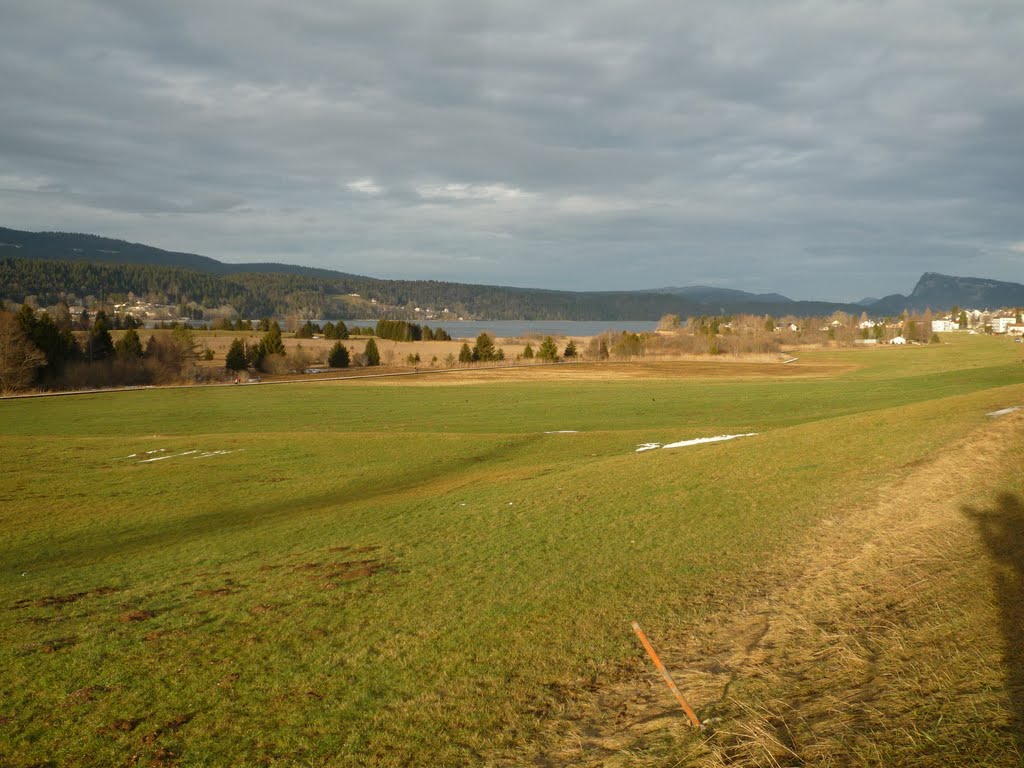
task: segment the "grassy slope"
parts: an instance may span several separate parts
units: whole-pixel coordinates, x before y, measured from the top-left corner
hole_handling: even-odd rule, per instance
[[[420,388],[325,385],[158,391],[0,403],[0,453],[6,469],[0,487],[0,669],[0,758],[11,762],[122,763],[132,755],[193,765],[236,762],[422,764],[468,762],[527,741],[537,724],[563,703],[551,690],[605,674],[637,652],[627,624],[636,617],[652,632],[667,631],[703,611],[708,592],[722,593],[836,506],[869,497],[882,483],[982,420],[987,410],[1024,401],[1019,351],[989,339],[956,338],[954,346],[833,354],[866,366],[837,379],[503,384]],[[731,443],[635,455],[637,443],[752,430],[762,435]],[[120,456],[156,449],[237,451],[228,455],[140,464]],[[100,588],[118,589],[52,605],[43,599]],[[579,429],[578,435],[543,435],[553,429]]]

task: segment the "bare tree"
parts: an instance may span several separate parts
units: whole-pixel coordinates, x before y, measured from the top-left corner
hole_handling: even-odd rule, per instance
[[[39,367],[46,363],[46,356],[27,338],[16,316],[3,312],[0,316],[0,392],[14,391],[28,387],[32,382]]]

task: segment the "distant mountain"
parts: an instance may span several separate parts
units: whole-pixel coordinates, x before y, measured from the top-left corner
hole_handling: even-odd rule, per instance
[[[172,304],[194,302],[209,307],[228,304],[247,317],[296,313],[310,317],[394,316],[419,317],[426,306],[448,317],[500,320],[655,320],[665,314],[688,316],[746,313],[779,317],[828,315],[836,311],[894,316],[905,310],[946,310],[955,305],[975,308],[1024,305],[1024,285],[977,278],[962,278],[925,273],[909,297],[895,294],[870,303],[795,301],[776,293],[759,294],[711,286],[668,287],[641,291],[576,292],[419,280],[384,280],[331,270],[276,263],[228,264],[202,255],[172,251],[89,234],[53,232],[34,233],[0,227],[0,298],[20,302],[28,295],[53,304],[61,294],[94,295],[163,293]]]
[[[905,309],[912,311],[921,311],[928,309],[946,311],[956,306],[980,309],[1019,306],[1024,306],[1024,284],[1006,282],[983,278],[949,276],[937,273],[924,273],[909,296],[895,294],[882,298],[870,306],[871,311],[880,315],[897,315]]]
[[[184,252],[169,251],[151,246],[89,234],[56,232],[28,232],[0,227],[0,257],[9,256],[19,258],[50,260],[100,262],[109,263],[177,267],[221,275],[252,273],[288,274],[317,277],[338,278],[353,277],[353,275],[332,270],[269,262],[228,264],[205,256]]]
[[[682,287],[667,287],[647,290],[642,292],[683,296],[694,301],[709,304],[721,303],[774,304],[785,304],[793,301],[787,297],[776,293],[761,293],[757,294],[735,289],[699,285]]]
[[[866,306],[870,306],[876,303],[881,300],[876,297],[867,297],[855,302],[857,305]]]

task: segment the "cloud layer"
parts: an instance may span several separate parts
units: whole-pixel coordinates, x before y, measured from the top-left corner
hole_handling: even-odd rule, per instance
[[[1024,280],[1024,6],[1017,0],[904,0],[889,2],[617,2],[561,3],[256,1],[54,0],[34,4],[0,0],[0,224],[17,228],[89,231],[234,261],[278,260],[390,277],[418,277],[574,289],[634,288],[701,283],[843,300],[909,288],[923,270]]]

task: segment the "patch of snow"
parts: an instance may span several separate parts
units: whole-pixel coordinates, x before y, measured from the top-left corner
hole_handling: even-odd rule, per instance
[[[137,463],[149,463],[167,459],[190,456],[194,459],[225,455],[240,451],[245,449],[202,451],[198,449],[193,449],[176,454],[171,454],[161,455],[141,460]],[[146,453],[155,453],[167,451],[165,449],[158,449],[158,451],[150,451]]]
[[[1013,406],[994,411],[986,414],[987,416],[992,417],[997,417],[1009,414],[1022,409],[1024,406]]]
[[[667,449],[672,448],[684,447],[697,444],[719,442],[750,436],[754,436],[758,433],[742,433],[744,434],[725,435],[703,438],[699,438],[683,441],[667,444],[662,447]]]
[[[188,453],[198,453],[192,458],[203,458],[222,455],[226,455],[243,450],[245,449],[237,449],[233,450],[219,450],[203,452],[193,451]]]
[[[744,434],[722,435],[702,438],[698,438],[665,444],[655,443],[648,443],[642,444],[637,447],[635,452],[642,452],[660,448],[667,449],[683,447],[700,444],[719,442],[750,436],[754,436],[759,433],[742,433]]]
[[[552,431],[545,431],[544,434],[575,434],[579,432],[576,430],[556,430]]]

